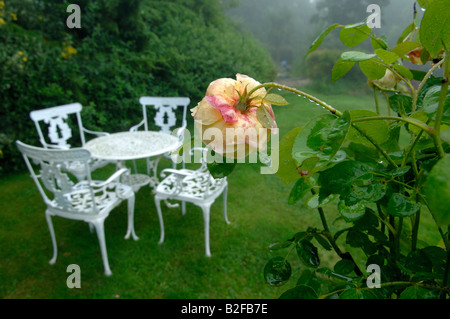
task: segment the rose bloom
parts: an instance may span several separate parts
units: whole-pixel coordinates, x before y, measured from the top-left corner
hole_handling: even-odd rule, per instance
[[[422,59],[422,53],[424,48],[422,47],[420,47],[411,51],[407,54],[411,62],[417,65],[421,65],[423,64]],[[427,61],[423,61],[426,63],[426,62],[431,60],[431,57],[428,57]]]
[[[207,89],[205,96],[190,112],[194,118],[196,128],[201,134],[203,142],[217,153],[221,154],[229,158],[242,158],[257,151],[264,151],[269,137],[270,128],[265,128],[258,119],[257,112],[259,107],[265,107],[273,122],[271,127],[276,129],[275,117],[270,103],[261,101],[266,95],[265,87],[257,90],[249,96],[246,94],[261,83],[245,75],[237,74],[236,80],[229,78],[222,78],[211,82]]]
[[[375,80],[372,82],[383,88],[388,89],[392,89],[400,82],[400,78],[394,74],[391,70],[387,69],[386,70],[384,77],[380,79],[376,80]]]

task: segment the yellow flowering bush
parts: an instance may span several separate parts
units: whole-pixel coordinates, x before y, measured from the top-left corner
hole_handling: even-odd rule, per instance
[[[68,43],[67,42],[63,42],[64,48],[63,46],[63,50],[61,53],[62,58],[68,60],[70,60],[72,57],[72,55],[76,55],[77,54],[77,50]]]
[[[13,12],[9,12],[5,10],[5,3],[4,1],[0,1],[0,27],[8,22],[7,21],[7,20],[18,21],[17,14]]]

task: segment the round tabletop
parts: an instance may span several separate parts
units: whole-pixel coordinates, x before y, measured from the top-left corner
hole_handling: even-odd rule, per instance
[[[166,133],[150,131],[135,131],[133,132],[127,132],[113,133],[109,135],[96,138],[87,142],[84,147],[90,151],[92,157],[105,160],[130,160],[151,157],[161,155],[168,152],[174,151],[179,146],[179,141],[177,137],[170,135]]]

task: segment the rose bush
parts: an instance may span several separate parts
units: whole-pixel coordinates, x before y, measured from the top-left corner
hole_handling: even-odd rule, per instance
[[[223,130],[227,127],[239,128],[251,125],[269,128],[275,124],[272,109],[266,104],[272,101],[283,102],[278,95],[271,96],[263,88],[283,89],[307,98],[330,112],[314,118],[304,126],[292,130],[281,139],[279,147],[280,168],[276,174],[288,184],[293,185],[287,202],[293,205],[303,200],[303,207],[317,209],[323,228],[309,227],[298,231],[291,237],[270,245],[269,249],[276,255],[287,249],[287,254],[270,258],[264,269],[264,279],[272,286],[284,285],[294,273],[299,274],[295,287],[284,292],[280,298],[365,298],[403,299],[420,298],[438,298],[447,299],[450,295],[450,224],[449,209],[450,179],[450,140],[448,132],[450,127],[450,95],[449,91],[450,65],[450,13],[446,0],[418,1],[426,10],[419,27],[416,19],[405,29],[395,47],[390,48],[384,37],[376,36],[366,25],[368,21],[347,25],[334,24],[321,33],[310,47],[309,54],[317,49],[332,30],[342,28],[339,39],[350,48],[370,39],[374,52],[344,51],[332,70],[332,80],[338,80],[357,63],[374,91],[376,111],[366,109],[341,111],[307,93],[275,83],[259,83],[247,77],[238,76],[238,80],[222,79],[212,82],[206,96],[193,111],[194,119]],[[403,62],[410,60],[412,50],[420,46],[420,62],[429,67],[426,72],[407,68]],[[335,254],[334,266],[321,266],[319,247]],[[334,205],[340,223],[331,227],[324,209],[328,205]],[[235,145],[224,135],[222,140],[204,142],[222,153],[226,144]],[[297,271],[293,272],[289,257],[295,251],[303,266]],[[436,224],[425,232],[436,232],[429,243],[430,234],[422,237],[420,232],[430,220]],[[377,99],[380,92],[386,99],[387,110],[381,110]],[[228,167],[221,172],[215,164],[211,174],[225,175],[231,173]],[[401,129],[405,137],[409,136],[410,143],[400,142]],[[261,147],[253,143],[248,149],[254,151]],[[435,76],[437,70],[442,71],[442,76]],[[429,215],[424,223],[424,214]]]

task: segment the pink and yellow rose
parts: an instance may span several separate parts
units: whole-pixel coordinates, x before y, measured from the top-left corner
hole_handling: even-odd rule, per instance
[[[267,103],[264,99],[267,93],[265,88],[259,88],[249,95],[252,90],[262,84],[252,78],[241,74],[237,74],[236,79],[226,78],[222,78],[211,82],[207,89],[205,96],[191,112],[195,122],[195,127],[201,135],[204,143],[218,153],[230,158],[241,158],[257,151],[265,151],[271,128],[276,128],[275,118],[271,104]],[[265,127],[260,121],[257,112],[260,107],[264,107],[271,118],[272,124],[270,128]]]

